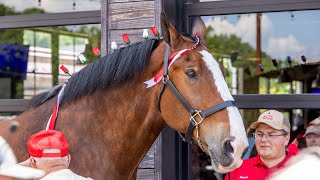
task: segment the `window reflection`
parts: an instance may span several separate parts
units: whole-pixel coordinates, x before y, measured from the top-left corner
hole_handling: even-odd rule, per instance
[[[307,88],[312,80],[316,78],[318,63],[320,60],[320,38],[317,34],[317,31],[320,27],[320,10],[313,11],[303,11],[251,14],[228,15],[218,16],[202,16],[207,26],[207,46],[211,51],[217,60],[221,62],[226,69],[226,79],[232,94],[277,94],[300,93],[306,93],[317,92]],[[263,70],[257,68],[259,63],[257,53],[257,30],[259,26],[261,30],[261,66]],[[258,16],[260,19],[260,24],[256,24]]]
[[[61,84],[69,78],[69,75],[64,74],[59,68],[62,65],[68,68],[71,74],[79,72],[86,64],[100,58],[92,52],[92,47],[100,48],[100,25],[80,25],[78,26],[70,26],[46,28],[15,29],[5,30],[1,30],[0,39],[0,79],[1,85],[0,98],[24,98],[28,99],[35,95],[50,89],[55,85]],[[78,56],[81,54],[89,60],[85,63],[80,62]]]

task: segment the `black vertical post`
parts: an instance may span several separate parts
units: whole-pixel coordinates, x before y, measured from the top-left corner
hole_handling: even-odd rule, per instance
[[[75,48],[76,44],[75,41],[75,37],[73,34],[73,73],[77,72],[76,71],[76,66],[75,68],[76,64],[76,59]]]
[[[177,162],[178,162],[177,157],[176,148],[177,150],[176,134],[174,130],[167,126],[166,126],[161,133],[161,180],[178,179],[179,175],[178,173]]]
[[[261,47],[261,13],[257,13],[256,16],[256,59],[257,57],[256,65],[257,63],[256,68],[256,75],[260,75],[260,70],[258,66],[260,64],[262,64],[262,60]]]
[[[162,160],[161,179],[165,180],[169,179],[184,180],[191,180],[191,146],[183,141],[180,137],[175,131],[168,127],[167,127],[161,132],[162,154]],[[184,12],[184,8],[185,0],[162,0],[162,8],[166,14],[171,23],[175,26],[176,30],[180,32],[189,32],[187,25],[186,17]]]
[[[266,79],[267,83],[265,84],[267,84],[266,91],[267,89],[267,94],[270,94],[270,78],[268,77]]]
[[[33,76],[34,74],[33,78],[34,82],[34,86],[33,90],[34,92],[33,94],[35,97],[36,93],[36,32],[34,29],[33,34],[33,44],[34,48],[33,52],[34,54],[33,59],[34,63],[34,67],[33,74],[34,72]]]
[[[185,27],[186,22],[185,21],[184,4],[184,0],[163,0],[163,9],[167,16],[170,21],[179,32],[187,32],[186,25]]]

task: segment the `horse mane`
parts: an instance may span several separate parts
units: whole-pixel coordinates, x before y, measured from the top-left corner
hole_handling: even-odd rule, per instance
[[[144,41],[133,44],[129,46],[118,49],[112,53],[93,62],[94,63],[89,64],[78,72],[72,75],[68,81],[67,85],[64,90],[64,95],[61,101],[61,105],[67,102],[73,101],[87,94],[89,94],[99,88],[104,89],[112,86],[115,87],[121,85],[122,83],[131,79],[136,75],[141,73],[146,67],[149,61],[150,54],[155,48],[159,41],[156,39],[151,39]],[[37,107],[58,94],[62,86],[55,86],[50,90],[41,94],[37,95],[32,99],[30,100],[27,108]]]

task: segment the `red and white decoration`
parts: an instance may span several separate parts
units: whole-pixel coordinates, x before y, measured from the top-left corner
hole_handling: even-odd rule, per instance
[[[170,58],[168,64],[168,70],[174,62],[184,54],[191,50],[193,50],[200,42],[200,41],[199,37],[195,34],[194,35],[197,40],[196,44],[192,47],[188,49],[185,49],[181,50],[178,52],[173,53]],[[163,76],[164,71],[163,67],[154,77],[149,80],[144,82],[148,86],[145,88],[149,88],[153,86],[159,82],[160,82]]]
[[[151,87],[158,83],[159,82],[160,82],[164,72],[164,71],[163,67],[153,78],[143,83],[147,84],[147,88]],[[174,62],[184,54],[188,52],[191,49],[184,49],[171,55],[170,60],[169,58],[168,70]]]
[[[54,130],[55,128],[56,121],[58,114],[59,109],[59,105],[64,94],[64,89],[66,86],[68,81],[66,81],[62,87],[58,95],[57,103],[56,104],[52,114],[49,119],[46,127],[46,130]]]

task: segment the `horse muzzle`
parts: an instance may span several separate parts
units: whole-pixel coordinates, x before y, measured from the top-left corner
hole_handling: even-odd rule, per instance
[[[243,146],[246,147],[241,149],[237,146],[239,142],[235,142],[236,138],[231,136],[232,137],[229,137],[225,138],[221,145],[220,152],[218,152],[219,150],[218,149],[210,148],[209,150],[209,154],[211,158],[213,168],[218,172],[223,173],[225,173],[233,170],[234,169],[239,167],[242,163],[243,158],[245,153],[247,152],[248,148],[247,146]]]

